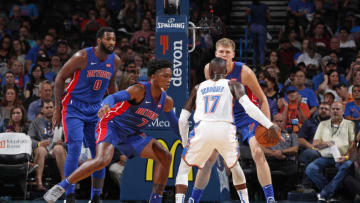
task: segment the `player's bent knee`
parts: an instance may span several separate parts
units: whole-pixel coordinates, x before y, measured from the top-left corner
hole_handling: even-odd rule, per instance
[[[171,162],[171,157],[172,159],[171,153],[167,151],[164,151],[163,158],[163,160],[164,164],[170,166]]]
[[[96,157],[94,165],[95,165],[96,170],[99,170],[106,167],[106,166],[110,164],[112,158],[108,156],[100,157],[101,156],[97,157]]]
[[[255,147],[252,151],[252,156],[255,162],[261,162],[266,161],[263,150],[262,150],[260,146]]]

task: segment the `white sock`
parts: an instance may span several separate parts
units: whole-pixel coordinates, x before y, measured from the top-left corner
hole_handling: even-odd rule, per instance
[[[175,195],[176,203],[184,203],[185,198],[185,194],[179,193],[178,193]]]
[[[241,203],[249,203],[248,192],[247,187],[246,189],[238,190],[237,192],[239,196],[240,200]]]
[[[247,95],[243,95],[239,100],[239,102],[243,107],[247,114],[252,118],[258,122],[263,126],[268,129],[273,125],[271,121],[266,117],[260,109],[251,102]]]

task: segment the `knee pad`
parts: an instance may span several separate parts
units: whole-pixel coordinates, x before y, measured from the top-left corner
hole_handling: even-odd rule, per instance
[[[181,159],[181,160],[178,171],[176,178],[176,182],[175,185],[186,185],[187,187],[188,183],[188,174],[191,169],[191,167],[187,165],[183,159]]]

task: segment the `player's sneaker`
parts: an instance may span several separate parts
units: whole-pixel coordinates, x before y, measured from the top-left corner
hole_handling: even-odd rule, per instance
[[[271,197],[269,198],[268,198],[267,202],[270,203],[277,203],[277,201],[275,201],[275,199]]]
[[[322,197],[320,193],[318,193],[317,196],[318,202],[327,202],[327,200],[323,197]]]
[[[51,188],[51,189],[47,191],[43,197],[45,198],[43,199],[49,203],[55,203],[58,198],[60,198],[65,191],[65,189],[59,185],[56,185]]]
[[[64,201],[64,203],[75,203],[76,202],[75,195],[76,194],[71,194],[67,195]]]
[[[100,196],[96,195],[95,194],[91,200],[90,199],[88,203],[102,203],[101,198],[100,200]]]

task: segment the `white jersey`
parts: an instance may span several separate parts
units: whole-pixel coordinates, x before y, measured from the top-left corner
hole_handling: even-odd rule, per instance
[[[201,83],[197,91],[196,104],[196,108],[194,116],[194,122],[205,121],[218,121],[234,123],[233,110],[233,96],[231,92],[228,84],[229,80],[225,79],[221,79],[217,81],[207,80]]]

